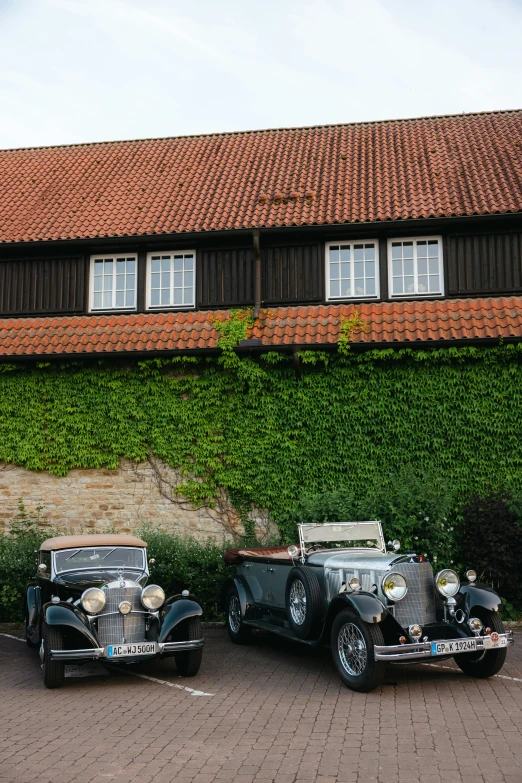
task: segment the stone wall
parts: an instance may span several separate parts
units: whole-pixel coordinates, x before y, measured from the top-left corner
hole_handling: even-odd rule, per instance
[[[155,460],[138,464],[122,460],[118,470],[72,470],[65,478],[43,473],[36,473],[16,466],[0,464],[0,525],[6,526],[18,512],[18,502],[21,498],[28,514],[40,513],[50,527],[73,532],[114,529],[120,532],[129,532],[146,523],[180,534],[194,536],[201,539],[211,537],[217,539],[234,536],[234,532],[241,532],[241,526],[233,509],[223,494],[215,508],[196,509],[172,493],[180,478],[168,466]],[[268,523],[260,514],[256,524],[261,538],[267,533]]]

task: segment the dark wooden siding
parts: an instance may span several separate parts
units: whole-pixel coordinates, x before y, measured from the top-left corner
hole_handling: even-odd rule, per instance
[[[315,243],[298,245],[261,248],[263,276],[263,301],[268,303],[291,302],[311,302],[323,300],[323,277],[322,273],[324,244]]]
[[[254,259],[252,247],[241,249],[202,249],[197,254],[198,261],[197,278],[197,306],[201,308],[227,306],[248,305],[254,303]]]
[[[61,312],[66,313],[79,312],[84,311],[85,261],[83,256],[54,259],[12,260],[0,261],[0,315]]]
[[[448,236],[446,244],[446,259],[448,286],[447,295],[505,293],[522,291],[522,233],[479,234],[472,236]]]

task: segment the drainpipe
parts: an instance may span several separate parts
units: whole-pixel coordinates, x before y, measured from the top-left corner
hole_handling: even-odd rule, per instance
[[[253,230],[253,243],[255,267],[255,301],[254,312],[253,316],[255,320],[258,318],[261,307],[262,283],[261,257],[260,248],[260,241],[259,230]]]

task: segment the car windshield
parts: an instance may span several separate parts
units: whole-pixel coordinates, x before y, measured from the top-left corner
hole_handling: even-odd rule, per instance
[[[314,544],[328,545],[334,548],[342,547],[363,548],[374,548],[384,552],[385,547],[381,524],[377,521],[369,521],[367,522],[353,522],[310,524],[299,524],[299,531],[301,547],[307,548]]]
[[[76,570],[111,569],[124,568],[144,570],[145,564],[144,551],[138,548],[116,547],[105,546],[107,547],[87,547],[64,550],[55,552],[55,569],[57,573]]]

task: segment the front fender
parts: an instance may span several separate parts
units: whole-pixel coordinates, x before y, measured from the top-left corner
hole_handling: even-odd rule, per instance
[[[343,608],[353,608],[364,622],[371,624],[381,623],[388,614],[387,609],[377,597],[371,593],[357,592],[343,592],[334,597],[330,603],[328,610],[327,618],[329,619]]]
[[[47,625],[66,627],[79,632],[87,639],[92,646],[97,648],[100,646],[96,637],[84,619],[85,615],[73,605],[64,603],[60,604],[55,604],[49,603],[44,605],[43,610],[44,619]]]
[[[463,598],[465,607],[468,613],[475,607],[483,608],[497,613],[502,607],[502,603],[501,599],[494,590],[484,585],[467,584],[469,585],[461,585],[459,592],[459,596]]]
[[[196,601],[185,598],[180,598],[167,606],[166,610],[161,619],[160,632],[158,642],[164,642],[174,627],[187,618],[202,615],[203,611],[201,607]]]
[[[242,575],[234,575],[227,578],[222,588],[221,601],[221,609],[226,612],[227,608],[225,605],[226,597],[229,588],[234,587],[237,591],[240,604],[241,614],[244,620],[252,619],[255,607],[255,602],[247,581]]]
[[[41,601],[41,591],[39,586],[34,584],[29,584],[27,588],[26,598],[27,616],[26,634],[31,643],[36,644],[40,643],[40,623]]]

